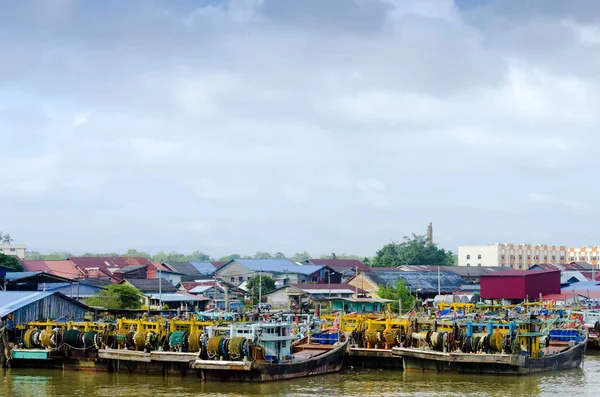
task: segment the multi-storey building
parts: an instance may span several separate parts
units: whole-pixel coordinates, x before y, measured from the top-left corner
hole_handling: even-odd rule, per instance
[[[13,256],[17,256],[18,258],[23,259],[25,258],[26,250],[27,246],[26,245],[18,244],[0,244],[0,253],[7,255]]]
[[[600,245],[595,245],[593,246],[586,246],[575,248],[569,248],[568,251],[567,258],[568,262],[587,262],[591,264],[595,267],[598,267],[600,260]]]
[[[458,248],[458,266],[506,266],[518,269],[526,269],[536,264],[547,263],[556,263],[563,264],[571,261],[568,256],[568,248],[565,246],[554,246],[539,244],[517,244],[499,243],[499,244],[476,246],[462,246]]]

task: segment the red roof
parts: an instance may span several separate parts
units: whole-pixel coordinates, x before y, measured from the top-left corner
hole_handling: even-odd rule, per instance
[[[223,266],[229,262],[217,261],[210,261],[210,262],[216,269],[220,269]]]
[[[74,263],[68,260],[22,260],[21,262],[25,270],[31,272],[42,271],[54,275],[66,278],[73,279],[83,277],[84,275],[74,264]]]
[[[94,269],[98,269],[109,276],[113,274],[111,270],[119,269],[128,266],[146,266],[144,265],[152,266],[152,263],[148,259],[141,257],[72,257],[68,259],[82,270],[88,273],[88,270]],[[89,277],[95,277],[93,276],[88,276]]]
[[[508,270],[510,271],[497,272],[486,274],[482,274],[481,277],[520,277],[537,274],[546,273],[560,272],[560,270]]]
[[[340,268],[351,268],[361,270],[359,271],[367,272],[371,270],[371,268],[365,264],[358,260],[352,259],[309,259],[310,262],[316,265],[327,266],[333,269]]]
[[[155,270],[159,270],[169,272],[171,272],[171,270],[159,262],[151,262],[149,268],[153,268]]]
[[[558,294],[550,294],[544,295],[542,296],[542,300],[564,300],[570,298],[571,298],[575,295],[572,293],[562,293]],[[584,295],[582,294],[574,294],[577,295]]]

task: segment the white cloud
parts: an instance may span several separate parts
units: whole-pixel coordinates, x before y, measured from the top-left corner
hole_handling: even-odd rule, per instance
[[[91,116],[91,112],[87,112],[78,115],[73,118],[72,124],[74,127],[78,127],[83,125],[86,124]]]
[[[335,250],[370,255],[383,243],[423,229],[430,220],[452,232],[435,237],[445,249],[472,243],[474,229],[488,242],[513,239],[535,240],[549,233],[555,242],[578,244],[571,233],[550,221],[586,211],[591,225],[600,221],[582,198],[564,192],[583,186],[589,198],[600,193],[593,182],[598,170],[596,158],[600,78],[594,11],[588,17],[567,3],[559,13],[532,1],[524,8],[496,0],[470,8],[447,0],[326,1],[230,0],[194,9],[169,2],[127,2],[106,10],[103,24],[97,24],[97,9],[84,2],[66,1],[47,15],[47,7],[8,2],[0,14],[0,23],[8,34],[0,38],[4,56],[12,62],[0,64],[0,83],[8,80],[10,89],[0,89],[0,121],[3,150],[0,207],[21,209],[3,216],[3,227],[33,247],[40,245],[104,251],[143,242],[146,249],[187,250],[215,247],[214,256],[260,250],[321,253]],[[49,233],[43,226],[61,224],[67,218],[72,230],[83,230],[88,224],[107,225],[121,233]],[[39,197],[24,209],[22,197]],[[582,232],[593,233],[593,228],[581,227]]]

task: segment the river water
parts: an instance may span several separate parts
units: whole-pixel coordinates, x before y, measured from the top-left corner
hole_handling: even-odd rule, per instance
[[[583,369],[521,377],[509,377],[422,373],[406,373],[396,370],[361,370],[346,368],[341,373],[282,382],[258,384],[221,383],[215,382],[203,383],[192,377],[171,377],[81,372],[55,370],[11,369],[4,371],[0,388],[0,396],[15,397],[94,396],[111,397],[123,396],[130,397],[151,396],[155,397],[222,396],[234,397],[243,396],[317,397],[324,396],[348,397],[395,396],[543,396],[566,397],[600,396],[600,353],[586,356]]]

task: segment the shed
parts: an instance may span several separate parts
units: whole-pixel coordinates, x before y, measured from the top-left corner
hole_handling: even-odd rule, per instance
[[[61,318],[78,319],[83,319],[87,310],[90,309],[86,305],[57,292],[36,292],[14,291],[0,291],[0,317],[4,317],[10,314],[15,325],[21,324],[25,324],[32,321],[42,321],[48,319],[57,319]]]
[[[481,298],[486,299],[506,299],[523,300],[527,298],[534,300],[539,299],[540,294],[544,295],[549,294],[559,294],[561,290],[561,274],[560,270],[540,270],[526,271],[515,270],[511,271],[481,275]]]

